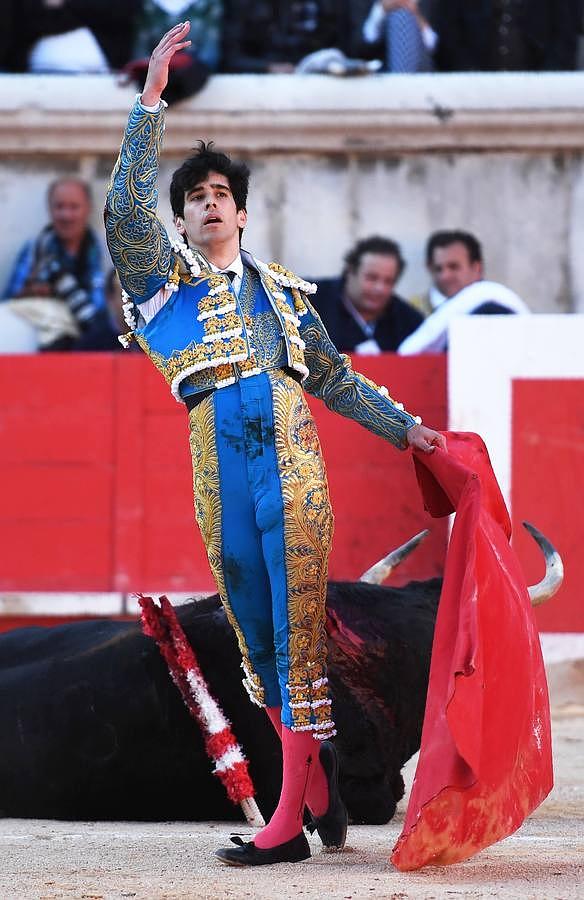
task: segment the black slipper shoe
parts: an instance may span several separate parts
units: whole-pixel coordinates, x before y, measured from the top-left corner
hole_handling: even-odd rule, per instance
[[[329,803],[326,813],[319,817],[311,816],[311,820],[306,826],[311,835],[316,830],[326,850],[341,850],[345,845],[348,822],[348,813],[340,795],[338,784],[338,756],[333,743],[329,741],[323,741],[319,754],[319,758],[325,772],[327,779],[329,794]]]
[[[246,866],[267,865],[285,862],[298,862],[306,859],[311,856],[310,848],[304,832],[300,832],[296,837],[272,848],[265,849],[257,848],[253,841],[245,842],[237,835],[231,836],[231,841],[238,846],[231,848],[222,848],[215,851],[215,855],[225,864],[233,866]]]

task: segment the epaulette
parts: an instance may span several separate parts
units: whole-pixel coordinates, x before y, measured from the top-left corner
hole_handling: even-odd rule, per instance
[[[173,273],[170,277],[166,287],[172,290],[177,290],[181,277],[185,280],[189,280],[189,276],[195,278],[201,276],[205,277],[209,272],[208,264],[204,257],[197,251],[190,248],[182,238],[171,239],[171,245],[174,255],[174,266]],[[174,281],[175,287],[172,286]]]
[[[270,275],[273,280],[282,287],[287,287],[308,295],[316,293],[317,289],[316,284],[307,282],[277,262],[272,262],[268,264],[256,260],[259,269],[265,274]]]

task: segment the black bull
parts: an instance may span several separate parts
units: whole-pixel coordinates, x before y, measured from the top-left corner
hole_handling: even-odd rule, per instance
[[[184,706],[153,641],[142,634],[138,623],[98,620],[71,623],[50,628],[24,627],[0,636],[0,812],[5,816],[66,819],[203,820],[239,818],[239,808],[230,803],[206,756],[200,732]],[[341,790],[353,822],[380,824],[389,821],[404,790],[400,769],[419,747],[428,679],[431,647],[441,582],[437,579],[395,588],[359,583],[329,583],[327,620],[330,682],[341,767]],[[264,712],[250,703],[241,683],[240,656],[217,595],[179,607],[178,614],[211,689],[226,714],[248,758],[260,808],[269,816],[279,794],[279,741]]]

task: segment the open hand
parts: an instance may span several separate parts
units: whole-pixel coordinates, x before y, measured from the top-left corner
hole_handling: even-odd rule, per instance
[[[147,106],[156,106],[168,82],[169,65],[172,58],[176,52],[182,50],[190,45],[191,41],[185,39],[190,29],[190,21],[176,25],[166,33],[151,54],[147,75],[141,99],[143,104]]]
[[[427,453],[432,453],[438,447],[446,451],[447,447],[445,439],[442,434],[421,424],[417,424],[407,430],[407,441],[409,446]]]

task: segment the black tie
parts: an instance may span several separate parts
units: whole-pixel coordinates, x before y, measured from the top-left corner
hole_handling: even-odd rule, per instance
[[[230,270],[222,272],[229,278],[229,279],[232,284],[237,275],[237,272]]]

